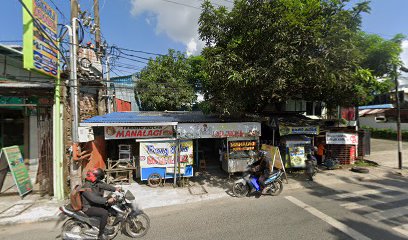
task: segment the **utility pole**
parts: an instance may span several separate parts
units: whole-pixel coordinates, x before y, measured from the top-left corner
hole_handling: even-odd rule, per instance
[[[71,13],[72,31],[72,35],[70,43],[71,47],[70,60],[70,87],[71,109],[71,119],[72,123],[71,128],[71,138],[72,156],[70,160],[70,186],[72,190],[76,185],[83,183],[81,178],[82,174],[81,165],[79,161],[78,152],[80,151],[78,148],[78,128],[79,120],[78,101],[79,103],[78,94],[77,65],[77,53],[78,55],[77,47],[78,43],[77,38],[77,25],[79,8],[77,0],[71,0]]]
[[[107,112],[110,113],[112,112],[111,108],[112,108],[112,97],[110,89],[110,56],[107,56],[106,61],[106,77],[107,95]]]
[[[394,71],[395,77],[394,75],[395,87],[395,93],[397,112],[397,131],[398,151],[398,168],[401,169],[402,169],[402,142],[401,125],[400,110],[400,106],[399,91],[398,93],[399,87],[398,78],[397,67],[398,66],[394,65]]]
[[[100,22],[99,5],[99,0],[94,0],[94,13],[95,31],[95,44],[97,52],[100,53],[101,36],[100,31]]]

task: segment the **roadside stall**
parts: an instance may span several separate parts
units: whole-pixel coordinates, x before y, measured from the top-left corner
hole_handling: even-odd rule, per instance
[[[242,172],[246,171],[247,166],[253,163],[256,159],[257,152],[259,149],[259,139],[255,137],[249,138],[227,138],[226,141],[227,151],[223,158],[222,165],[223,170],[231,174],[237,172]]]
[[[258,122],[227,122],[223,123],[179,123],[177,127],[178,137],[181,139],[221,139],[222,143],[219,152],[219,159],[222,169],[230,174],[237,172],[243,172],[249,164],[251,164],[255,158],[255,153],[259,148],[259,139],[261,132],[261,124]],[[197,140],[196,153],[198,154],[200,147]],[[204,165],[200,162],[204,159],[199,159],[200,163],[200,167]]]
[[[147,180],[149,185],[150,186],[155,187],[159,185],[163,179],[175,178],[175,176],[188,177],[193,176],[193,141],[181,141],[174,139],[172,140],[157,141],[147,140],[138,140],[140,143],[139,165],[140,169],[140,176],[141,180]]]
[[[313,150],[314,142],[314,136],[319,135],[319,126],[287,126],[281,123],[279,127],[280,139],[280,145],[283,149],[285,164],[286,168],[305,168],[305,162],[307,154]]]
[[[356,157],[357,159],[358,139],[358,132],[326,132],[326,158],[334,158],[338,160],[340,164],[354,164]]]

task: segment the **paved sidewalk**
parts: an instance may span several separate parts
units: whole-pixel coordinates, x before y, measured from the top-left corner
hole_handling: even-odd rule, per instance
[[[187,203],[233,196],[231,192],[231,187],[233,182],[239,175],[228,178],[228,175],[217,168],[208,168],[208,172],[199,173],[193,178],[189,179],[189,186],[173,188],[172,179],[168,179],[164,186],[152,188],[143,183],[142,184],[134,183],[130,185],[124,185],[123,188],[128,189],[133,192],[136,198],[136,205],[141,209],[145,209],[170,205]],[[336,170],[321,170],[315,177],[315,182],[307,181],[305,175],[301,172],[289,174],[288,183],[284,182],[284,191],[296,189],[324,186],[329,187],[335,184],[382,180],[387,179],[393,179],[408,176],[408,169],[399,170],[389,166],[394,160],[392,157],[384,158],[386,155],[379,153],[382,159],[377,159],[373,153],[370,159],[379,162],[383,165],[376,167],[370,167],[370,172],[366,174],[351,172],[347,166]],[[21,199],[16,192],[12,193],[13,187],[4,193],[0,193],[0,225],[35,222],[41,221],[56,220],[59,212],[58,208],[65,202],[59,202],[46,197],[42,197],[37,193],[32,193]]]

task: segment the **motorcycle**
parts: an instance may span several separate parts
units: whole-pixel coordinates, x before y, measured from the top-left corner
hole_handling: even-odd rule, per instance
[[[110,214],[108,219],[108,223],[106,227],[112,229],[111,233],[106,235],[108,239],[114,239],[120,231],[132,238],[140,238],[147,234],[150,227],[150,219],[143,211],[135,209],[132,204],[132,202],[135,198],[133,194],[129,191],[125,192],[114,192],[109,197],[115,198],[115,204],[111,206],[109,210]],[[64,218],[69,217],[62,226],[62,231],[61,235],[62,239],[67,240],[92,239],[98,239],[99,227],[99,219],[87,216],[83,211],[73,211],[70,206],[70,204],[60,207],[62,217]]]
[[[259,184],[257,177],[253,175],[251,171],[248,170],[244,172],[242,177],[234,182],[232,189],[235,196],[240,198],[248,195],[253,191],[257,190],[257,191],[261,190]],[[271,174],[265,181],[265,187],[262,191],[262,195],[268,195],[277,196],[282,192],[283,188],[283,184],[281,178],[283,174],[283,171],[279,170],[276,172]]]

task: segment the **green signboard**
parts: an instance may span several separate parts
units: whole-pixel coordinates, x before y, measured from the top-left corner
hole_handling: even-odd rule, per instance
[[[1,149],[0,156],[0,165],[8,165],[11,173],[16,184],[20,196],[23,196],[32,191],[33,187],[29,176],[28,171],[24,163],[24,160],[20,151],[19,146],[12,146],[6,147]]]

